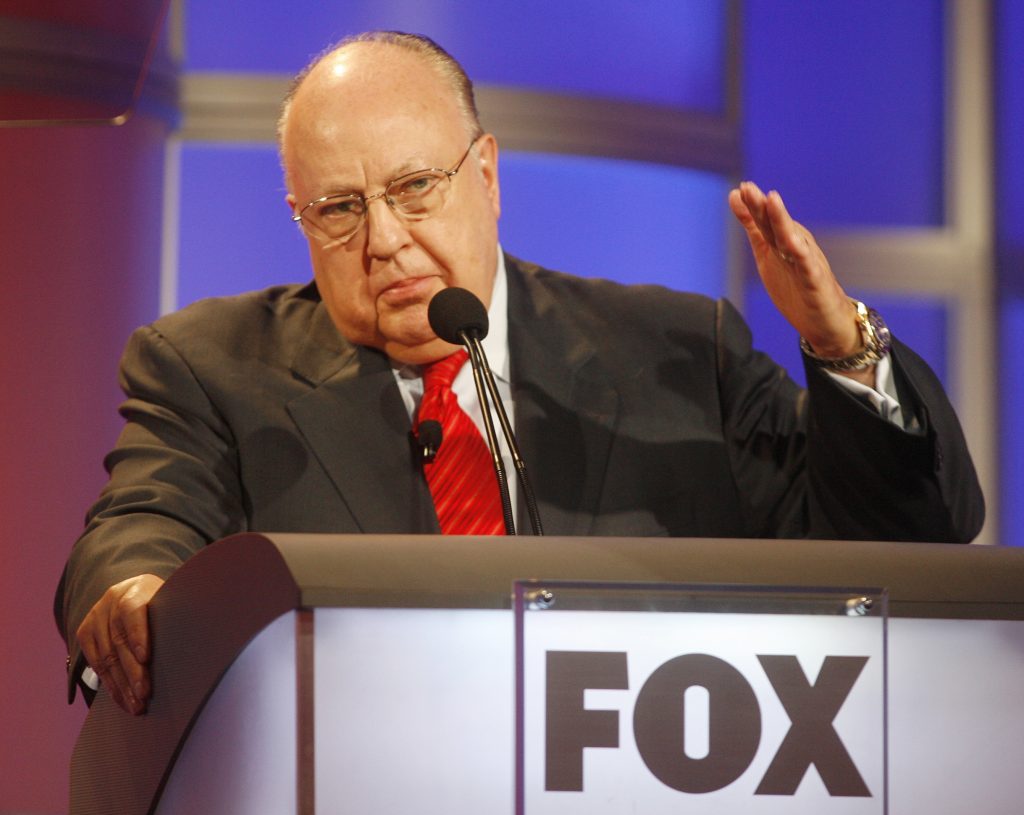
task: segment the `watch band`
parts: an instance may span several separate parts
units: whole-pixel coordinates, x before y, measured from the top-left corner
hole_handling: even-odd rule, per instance
[[[816,365],[826,370],[844,372],[864,370],[876,364],[890,352],[892,344],[891,333],[881,316],[873,309],[868,307],[862,302],[850,298],[852,303],[856,306],[858,327],[865,347],[855,354],[844,358],[829,358],[820,356],[814,352],[809,342],[801,336],[800,343],[801,352]]]

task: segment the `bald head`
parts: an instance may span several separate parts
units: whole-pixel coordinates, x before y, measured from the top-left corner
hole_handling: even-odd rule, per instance
[[[286,148],[288,126],[295,98],[309,78],[324,69],[336,71],[350,59],[352,51],[372,46],[368,53],[385,63],[391,57],[412,56],[420,59],[423,71],[432,72],[447,88],[458,111],[467,135],[471,141],[483,133],[476,106],[473,85],[463,68],[449,53],[431,39],[422,35],[391,31],[371,31],[347,37],[326,49],[309,63],[294,79],[283,101],[277,125],[278,146],[283,168],[288,176]],[[399,49],[397,53],[386,49]]]

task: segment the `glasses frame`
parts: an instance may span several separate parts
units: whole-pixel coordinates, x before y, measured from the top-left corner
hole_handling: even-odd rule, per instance
[[[356,235],[366,222],[369,209],[369,203],[378,199],[383,199],[391,211],[403,221],[417,221],[427,219],[438,213],[413,217],[399,209],[393,197],[388,195],[393,186],[407,179],[426,173],[439,173],[444,175],[449,183],[456,176],[472,150],[483,134],[480,134],[473,139],[462,156],[451,169],[429,167],[403,174],[387,182],[382,192],[369,196],[358,193],[335,193],[326,195],[309,202],[290,218],[308,235],[312,235],[325,244],[346,242]],[[351,231],[340,237],[330,237],[313,222],[306,219],[303,215],[312,207],[334,199],[348,199],[361,202],[362,211],[356,224]]]

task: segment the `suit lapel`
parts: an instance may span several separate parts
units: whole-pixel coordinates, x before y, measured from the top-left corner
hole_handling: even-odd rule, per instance
[[[590,532],[598,512],[618,410],[619,396],[588,339],[570,327],[562,311],[567,307],[515,260],[506,256],[509,287],[509,338],[516,432],[537,498],[546,534],[585,535]]]
[[[587,338],[570,327],[562,312],[567,306],[515,260],[507,257],[511,370],[517,436],[533,483],[547,535],[587,535],[598,513],[618,411],[619,395]],[[362,532],[439,532],[429,491],[414,461],[409,439],[410,422],[386,357],[375,350],[354,346],[341,338],[322,305],[318,304],[291,366],[294,373],[311,384],[311,390],[288,403],[288,411],[335,486],[354,523]]]
[[[385,354],[353,345],[341,338],[321,303],[315,310],[308,331],[292,362],[293,373],[309,382],[313,389],[289,402],[286,408],[329,477],[358,528],[364,532],[438,532],[437,523],[428,489],[414,461],[409,437],[410,422]]]

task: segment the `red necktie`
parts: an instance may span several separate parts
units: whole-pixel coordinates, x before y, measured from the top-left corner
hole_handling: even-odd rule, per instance
[[[424,463],[424,471],[433,499],[442,534],[465,535],[504,535],[504,519],[492,459],[482,436],[470,417],[462,410],[451,388],[454,378],[469,357],[464,349],[452,355],[423,368],[424,392],[417,416],[417,425],[424,420],[437,420],[442,426],[441,443],[432,463]]]

